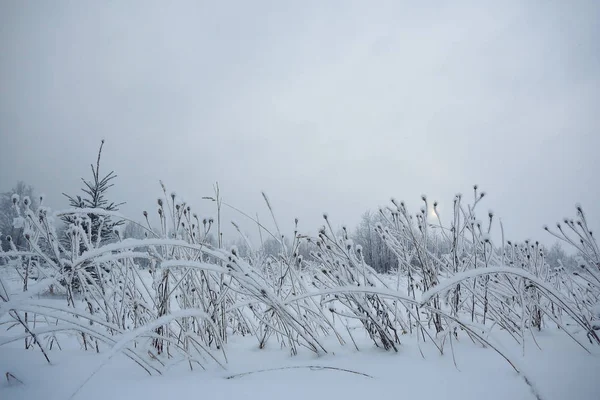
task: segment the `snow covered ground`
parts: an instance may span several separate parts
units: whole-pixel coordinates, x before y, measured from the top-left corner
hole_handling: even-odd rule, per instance
[[[588,353],[564,333],[549,325],[534,337],[528,335],[524,356],[520,346],[500,329],[493,329],[493,339],[527,377],[530,385],[495,351],[474,343],[463,334],[453,341],[454,355],[449,345],[445,346],[445,354],[441,355],[431,343],[418,343],[416,335],[402,335],[398,353],[377,348],[363,330],[359,329],[352,333],[359,351],[349,339],[343,347],[332,337],[322,339],[329,353],[322,357],[302,348],[297,356],[291,356],[288,348],[279,348],[276,341],[269,341],[265,349],[258,349],[256,338],[230,335],[226,346],[227,362],[224,369],[214,362],[205,363],[206,371],[197,367],[191,372],[186,362],[173,366],[162,376],[148,376],[145,371],[121,353],[109,360],[93,351],[83,351],[74,335],[60,334],[61,351],[55,348],[49,352],[50,366],[37,348],[25,350],[22,339],[0,347],[0,400],[43,400],[84,399],[94,400],[187,399],[312,399],[362,399],[390,397],[412,399],[528,399],[561,400],[565,399],[600,400],[600,347],[589,345],[592,354]],[[20,292],[19,279],[13,274],[3,273],[3,278],[15,293]],[[0,342],[19,333],[12,330],[7,332],[4,324],[0,329]],[[66,299],[55,295],[53,299],[43,296],[44,301],[64,303]],[[580,332],[577,337],[586,344],[586,338]],[[387,276],[382,279],[393,281],[392,277]]]
[[[99,355],[74,348],[50,351],[52,365],[48,365],[38,350],[24,350],[21,342],[0,348],[0,371],[3,375],[0,387],[0,400],[67,399],[84,383],[73,399],[129,400],[163,398],[188,399],[202,398],[219,399],[241,398],[252,399],[329,399],[336,398],[357,399],[393,397],[428,399],[536,399],[534,393],[506,362],[491,349],[485,349],[464,339],[454,344],[457,367],[454,366],[452,354],[439,355],[432,346],[421,346],[425,359],[421,355],[415,339],[407,336],[399,353],[385,352],[374,347],[368,338],[357,335],[358,352],[351,344],[344,347],[331,343],[332,354],[318,357],[306,350],[293,358],[286,349],[272,348],[258,349],[253,338],[232,337],[227,347],[229,362],[225,371],[213,363],[205,370],[190,371],[186,365],[176,365],[163,376],[151,377],[123,355],[117,355],[92,376],[103,360]],[[504,346],[520,364],[542,398],[548,400],[577,399],[597,400],[600,396],[600,351],[588,354],[565,335],[557,331],[548,331],[536,337],[541,350],[530,340],[524,358],[519,353],[520,349],[507,339]],[[24,383],[5,378],[7,371]],[[341,369],[368,375],[364,376]],[[310,367],[330,367],[335,369]]]

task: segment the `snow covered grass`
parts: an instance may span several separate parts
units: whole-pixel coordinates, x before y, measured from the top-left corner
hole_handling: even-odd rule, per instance
[[[373,346],[366,335],[358,333],[355,337],[361,352],[349,346],[336,348],[331,354],[320,356],[308,351],[300,351],[296,357],[290,357],[289,352],[273,346],[259,350],[250,338],[234,337],[228,343],[229,363],[226,370],[214,366],[201,373],[191,372],[182,365],[173,367],[160,377],[149,377],[140,369],[131,367],[132,363],[121,355],[115,357],[86,382],[102,363],[102,359],[92,352],[81,352],[76,344],[61,351],[51,350],[52,365],[46,364],[38,354],[15,347],[0,347],[0,371],[11,373],[24,383],[1,381],[0,397],[4,399],[68,399],[79,389],[74,399],[113,399],[194,398],[200,396],[213,399],[246,398],[267,400],[272,399],[342,398],[357,399],[396,396],[427,399],[452,398],[467,400],[485,399],[536,399],[529,386],[504,362],[492,352],[464,339],[455,342],[457,368],[453,364],[452,357],[442,356],[431,348],[424,348],[425,359],[421,356],[415,338],[407,338],[400,353],[386,352]],[[525,357],[515,354],[515,358],[526,370],[541,398],[548,400],[578,399],[583,400],[597,399],[600,388],[597,376],[600,365],[600,353],[587,354],[558,332],[553,331],[538,337],[539,350],[533,343]],[[519,350],[511,339],[504,341],[516,354]],[[348,370],[371,376],[371,378],[341,370]],[[341,369],[319,369],[310,367],[328,367]]]
[[[60,211],[56,216],[71,216],[64,238],[57,234],[47,208],[33,209],[15,199],[28,248],[0,253],[0,352],[7,393],[15,397],[93,398],[100,395],[100,385],[111,378],[111,397],[124,396],[129,385],[139,398],[162,390],[188,396],[189,392],[241,395],[278,376],[281,391],[300,385],[290,396],[329,395],[357,397],[394,389],[405,395],[479,398],[490,391],[498,398],[553,398],[560,390],[546,390],[558,384],[544,367],[560,361],[569,367],[562,383],[579,385],[570,392],[583,396],[598,392],[595,381],[584,374],[598,370],[598,336],[595,330],[600,292],[600,252],[585,222],[568,224],[581,238],[582,267],[575,278],[564,271],[550,271],[538,243],[493,245],[490,234],[494,216],[489,211],[487,225],[476,219],[475,210],[483,195],[475,187],[474,204],[464,206],[461,195],[454,199],[454,219],[449,228],[426,220],[427,198],[424,209],[412,216],[402,202],[392,201],[393,207],[381,210],[383,223],[375,229],[398,258],[396,274],[383,277],[366,264],[360,247],[354,245],[346,229],[334,231],[327,214],[316,238],[296,232],[290,243],[283,238],[266,195],[265,199],[278,229],[273,233],[256,224],[280,246],[276,256],[251,251],[243,257],[235,247],[227,251],[222,245],[220,221],[200,220],[189,207],[164,189],[164,197],[158,200],[159,228],[152,227],[147,217],[146,239],[124,238],[119,230],[113,243],[102,242],[92,229],[102,229],[104,211],[89,209]],[[60,388],[50,388],[39,374],[70,379]],[[443,250],[432,231],[435,226],[448,246]],[[302,245],[312,248],[310,259],[299,254]],[[211,230],[218,229],[218,244],[208,241]],[[219,210],[222,205],[218,191],[213,199]],[[153,389],[159,381],[171,389]],[[163,376],[149,381],[143,373]],[[40,361],[54,366],[48,373]],[[263,395],[282,395],[277,389]],[[70,372],[76,359],[80,368]]]

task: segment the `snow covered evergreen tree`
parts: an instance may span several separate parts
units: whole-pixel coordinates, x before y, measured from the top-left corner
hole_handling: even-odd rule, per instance
[[[118,211],[120,205],[125,203],[117,203],[110,201],[106,198],[106,193],[114,184],[111,182],[118,176],[112,171],[101,178],[99,169],[104,140],[102,140],[98,154],[96,166],[91,165],[92,173],[92,180],[81,179],[86,186],[81,189],[84,193],[83,198],[81,195],[71,196],[63,193],[69,200],[71,207],[77,209],[97,209],[112,212]],[[110,215],[88,212],[86,218],[81,219],[80,222],[84,230],[90,233],[91,245],[97,246],[107,242],[115,237],[114,230],[125,222],[121,220],[113,220]],[[68,226],[79,222],[79,215],[64,215],[63,220]],[[84,245],[80,247],[80,252],[87,250],[89,246]]]

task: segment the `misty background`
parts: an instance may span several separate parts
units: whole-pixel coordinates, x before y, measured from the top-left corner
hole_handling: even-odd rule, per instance
[[[120,212],[141,221],[143,209],[154,214],[161,191],[159,179],[194,207],[199,215],[216,215],[212,204],[200,199],[213,194],[213,183],[218,181],[225,201],[266,221],[268,213],[260,193],[267,192],[283,229],[292,230],[294,217],[299,217],[301,230],[314,233],[322,223],[322,212],[327,211],[333,223],[356,225],[365,211],[388,203],[391,196],[405,201],[417,213],[422,192],[440,203],[440,210],[450,212],[455,192],[470,196],[474,182],[488,193],[481,210],[492,209],[502,219],[507,237],[549,239],[542,227],[574,214],[574,205],[581,202],[592,226],[597,229],[600,215],[598,111],[600,107],[600,3],[593,1],[436,2],[416,5],[411,2],[306,1],[302,2],[128,2],[1,1],[0,10],[0,192],[9,191],[20,179],[46,195],[45,203],[55,209],[67,208],[68,202],[61,193],[77,194],[83,177],[89,178],[101,139],[106,139],[101,168],[119,175],[109,193],[111,200],[127,202]],[[243,222],[245,218],[229,213],[224,216]]]

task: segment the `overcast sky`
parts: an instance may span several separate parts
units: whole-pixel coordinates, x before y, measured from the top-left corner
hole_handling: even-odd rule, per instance
[[[161,180],[192,204],[200,215],[214,215],[212,206],[199,198],[212,194],[212,183],[219,181],[225,201],[246,211],[268,217],[259,191],[266,190],[282,225],[291,229],[294,217],[299,217],[303,231],[316,232],[325,210],[336,223],[355,225],[364,211],[386,204],[391,196],[405,200],[417,212],[421,193],[440,201],[442,211],[449,211],[454,193],[470,194],[474,182],[489,193],[481,211],[494,210],[503,220],[508,236],[517,239],[545,237],[541,226],[574,214],[574,204],[581,202],[595,227],[600,226],[600,155],[600,1],[387,2],[315,1],[160,2],[138,1],[5,1],[0,1],[0,191],[7,191],[20,179],[47,194],[48,204],[56,209],[68,206],[61,193],[78,191],[81,176],[87,177],[101,139],[106,139],[103,167],[119,174],[111,197],[128,203],[121,211],[138,219],[144,209],[154,212]]]

